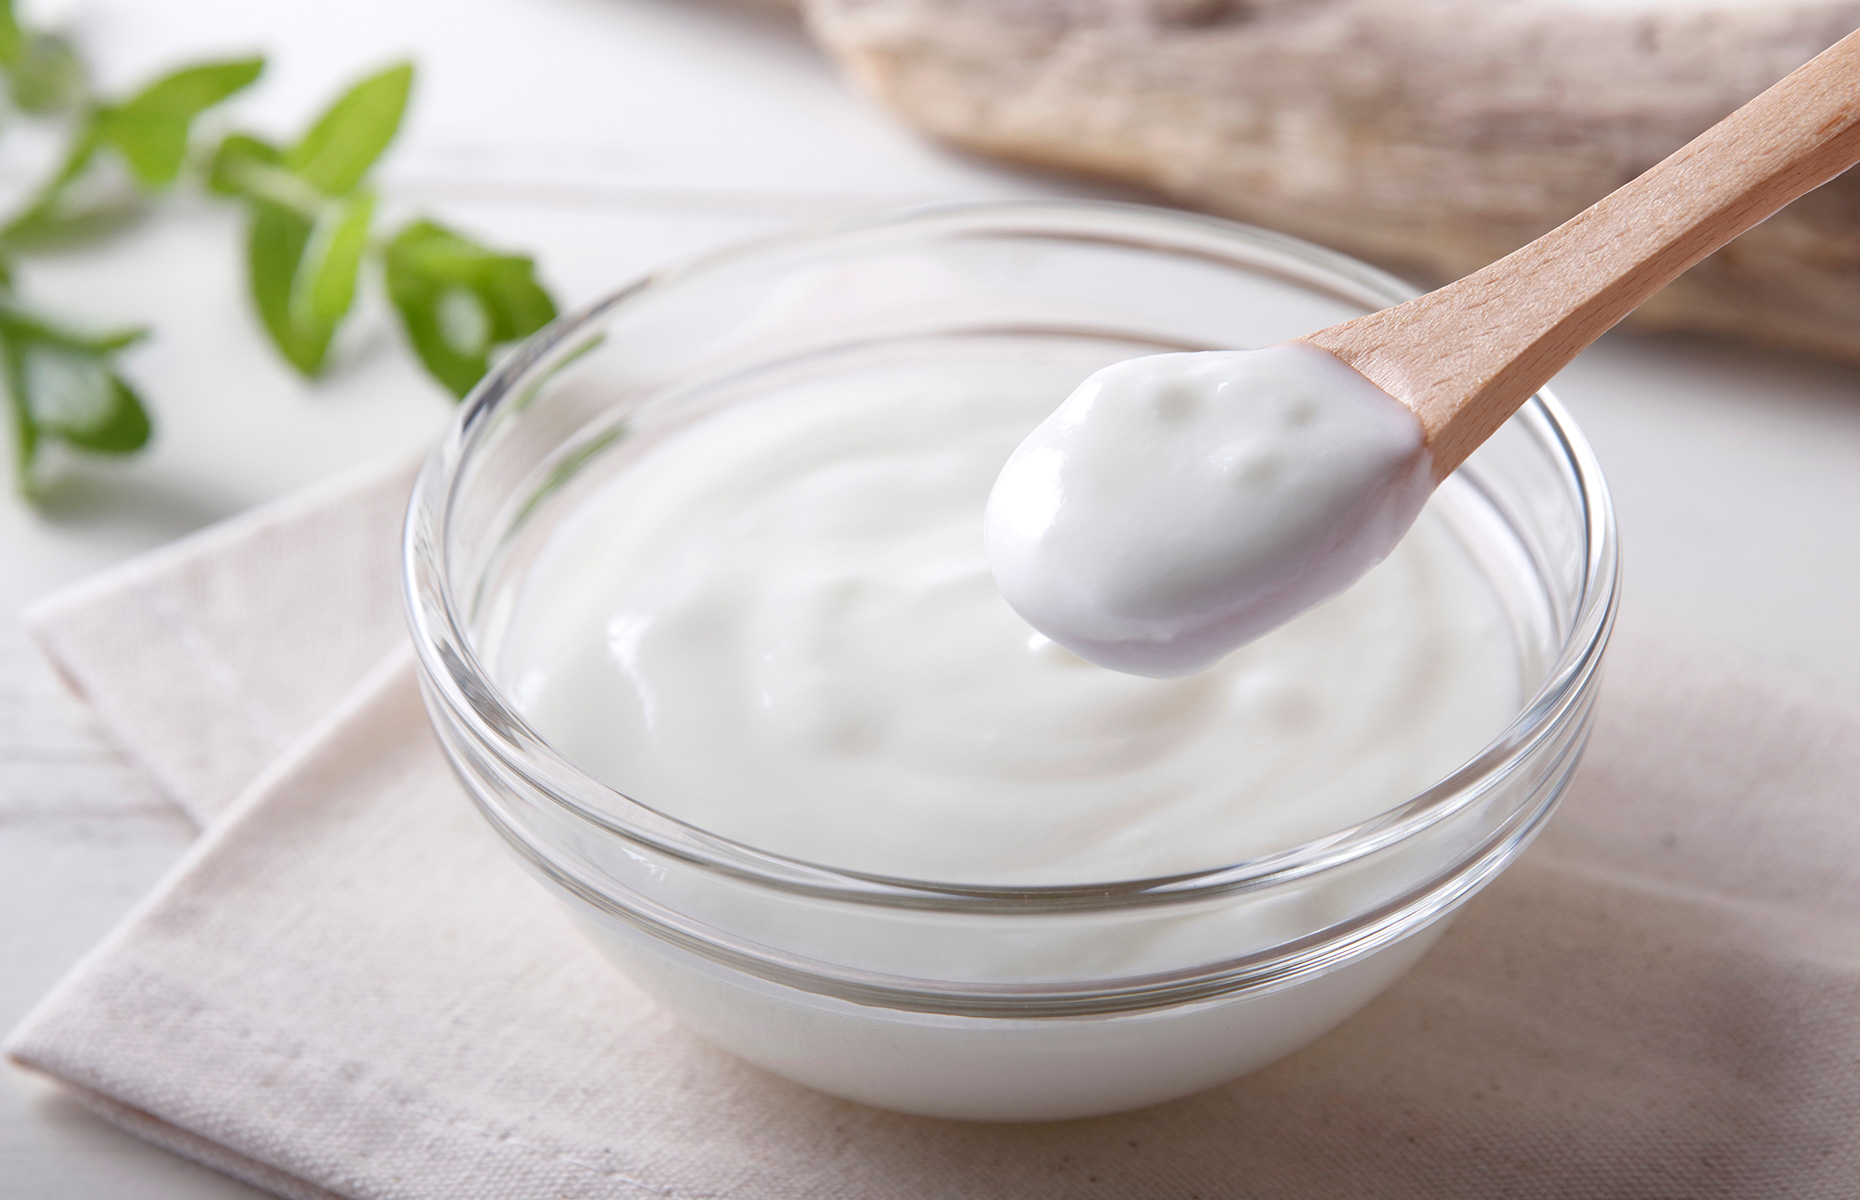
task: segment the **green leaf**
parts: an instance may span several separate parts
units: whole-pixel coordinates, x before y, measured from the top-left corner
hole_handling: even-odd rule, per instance
[[[21,347],[21,375],[26,402],[40,431],[76,447],[102,453],[125,454],[141,448],[149,439],[152,425],[138,397],[111,369],[107,356],[70,346],[39,342]]]
[[[315,223],[294,283],[293,319],[300,324],[335,326],[349,310],[353,302],[360,265],[366,249],[376,200],[372,192],[361,192],[333,206]]]
[[[297,274],[315,227],[313,221],[295,210],[266,201],[251,201],[247,248],[249,279],[255,304],[274,343],[286,359],[307,377],[320,372],[334,327],[298,322],[293,303]]]
[[[23,493],[33,496],[37,485],[35,470],[38,453],[47,441],[58,441],[87,452],[117,455],[132,453],[147,444],[153,431],[149,415],[139,396],[114,369],[113,355],[143,336],[142,330],[96,335],[74,332],[14,307],[0,308],[0,351],[4,352],[4,380],[14,418],[18,482]]]
[[[314,221],[296,209],[258,198],[249,201],[248,264],[252,295],[266,329],[283,356],[304,375],[315,378],[322,371],[333,334],[353,304],[361,262],[366,251],[375,203],[374,194],[365,192],[329,206]]]
[[[216,149],[210,161],[206,182],[210,191],[223,196],[236,197],[252,194],[256,190],[252,182],[263,170],[278,168],[282,162],[282,153],[277,147],[254,136],[242,133],[234,133],[224,138]]]
[[[36,114],[59,111],[75,104],[84,92],[84,71],[74,49],[67,40],[54,34],[25,29],[18,23],[11,0],[0,0],[0,67],[4,67],[15,104],[23,111]]]
[[[478,290],[489,306],[494,321],[493,341],[503,343],[526,337],[547,325],[557,314],[556,306],[547,291],[536,281],[534,260],[526,256],[494,255],[485,263]]]
[[[493,346],[531,335],[554,318],[557,308],[537,281],[532,258],[492,251],[430,221],[417,221],[402,229],[385,248],[385,272],[388,291],[414,349],[430,374],[461,398],[485,375]]]
[[[109,378],[111,389],[111,403],[102,420],[82,432],[60,432],[60,439],[75,447],[97,453],[121,456],[134,453],[145,447],[152,438],[153,424],[146,407],[138,393],[112,371]]]
[[[0,0],[0,64],[9,67],[16,65],[25,51],[26,35],[18,23],[11,0]]]
[[[77,104],[85,92],[86,82],[84,69],[75,49],[66,39],[55,34],[35,33],[25,34],[22,51],[17,60],[7,64],[10,91],[17,107],[28,114],[45,114],[63,111]]]
[[[244,89],[257,79],[265,64],[263,58],[251,58],[202,64],[182,69],[161,78],[125,102],[99,110],[95,137],[120,153],[142,186],[152,190],[166,187],[176,179],[185,160],[192,124],[200,114]]]
[[[360,82],[335,102],[299,142],[285,154],[285,165],[327,196],[343,196],[354,190],[394,137],[402,121],[413,77],[412,63],[400,63]]]

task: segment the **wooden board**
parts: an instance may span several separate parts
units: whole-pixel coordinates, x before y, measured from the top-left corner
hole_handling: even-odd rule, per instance
[[[810,27],[861,87],[924,132],[973,151],[1135,181],[1191,205],[1303,236],[1393,268],[1424,283],[1441,283],[1480,267],[1544,232],[1656,162],[1860,24],[1860,2],[1817,0],[1580,3],[1566,0],[805,0]],[[1718,333],[1860,361],[1860,174],[1851,173],[1800,200],[1689,272],[1640,311],[1640,325]]]

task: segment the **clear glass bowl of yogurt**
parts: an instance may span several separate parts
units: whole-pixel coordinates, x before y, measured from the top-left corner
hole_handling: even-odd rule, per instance
[[[1607,491],[1586,443],[1553,399],[1541,394],[1443,485],[1409,539],[1357,587],[1188,680],[1136,679],[1079,662],[1017,623],[981,567],[980,512],[995,471],[1024,434],[1093,369],[1140,353],[1266,346],[1412,295],[1398,279],[1317,246],[1233,223],[1130,205],[1040,202],[944,206],[845,222],[715,253],[658,271],[530,340],[473,394],[420,476],[406,529],[406,591],[425,695],[439,739],[484,818],[627,976],[709,1041],[802,1084],[885,1108],[958,1119],[1046,1120],[1121,1111],[1206,1089],[1287,1054],[1338,1025],[1420,958],[1455,909],[1511,863],[1551,812],[1581,754],[1615,604],[1618,552]]]

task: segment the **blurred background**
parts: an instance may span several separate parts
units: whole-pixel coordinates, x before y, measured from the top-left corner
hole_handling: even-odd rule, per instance
[[[850,22],[886,17],[884,2],[821,4],[838,61],[785,6],[684,0],[21,0],[21,19],[66,35],[89,63],[100,95],[125,95],[161,72],[190,62],[262,52],[269,65],[256,85],[202,118],[201,130],[245,129],[287,141],[352,81],[402,57],[418,64],[411,108],[375,176],[385,223],[429,213],[491,246],[527,254],[563,310],[590,302],[665,259],[832,216],[944,199],[1082,195],[1157,202],[1169,160],[1042,148],[1040,120],[989,122],[988,83],[968,111],[914,91],[908,71],[883,77],[937,6],[904,3],[885,40]],[[183,185],[138,219],[83,245],[19,257],[13,284],[35,307],[99,327],[148,326],[153,333],[118,360],[155,415],[155,440],[133,458],[61,460],[36,506],[8,492],[0,514],[0,1027],[11,1025],[183,852],[194,832],[148,783],[119,763],[27,643],[18,614],[31,600],[130,556],[300,487],[420,453],[452,414],[453,400],[409,355],[379,286],[364,286],[320,380],[302,379],[271,348],[247,298],[241,209]],[[1590,436],[1614,490],[1624,533],[1629,610],[1860,707],[1860,369],[1826,355],[1756,346],[1724,333],[1611,333],[1553,385]],[[0,1071],[0,1196],[154,1198],[258,1194],[107,1128],[14,1071]],[[1112,47],[1123,29],[1190,39],[1260,9],[1262,21],[1299,5],[1010,3],[1023,53],[1082,12]],[[1507,93],[1467,154],[1494,162],[1521,139],[1585,150],[1584,130],[1545,138],[1528,117],[1582,108],[1566,94],[1526,103]],[[11,212],[60,152],[53,132],[14,120],[0,138],[0,199]],[[1778,14],[1773,49],[1740,65],[1745,74],[1788,70],[1791,48],[1846,19],[1841,5],[1731,4]],[[1173,185],[1174,194],[1223,211],[1249,211],[1245,177],[1202,174]],[[1430,232],[1362,245],[1420,280],[1452,259],[1410,253]],[[1687,10],[1687,2],[1516,0],[1579,23],[1593,10]],[[1647,121],[1683,122],[1720,95],[1700,86],[1677,107],[1645,102]],[[1037,167],[946,147],[911,123],[981,146],[1048,163]],[[1075,127],[1117,141],[1117,114],[1079,107]],[[1542,82],[1547,52],[1538,38],[1518,74]],[[1817,217],[1860,239],[1860,210]],[[1614,147],[1601,174],[1659,146]],[[1219,72],[1219,60],[1189,56],[1169,69]],[[1287,137],[1322,159],[1322,130]],[[1835,262],[1832,277],[1860,287],[1860,265]],[[1537,165],[1554,180],[1582,154]],[[1255,215],[1297,210],[1282,194]],[[1196,96],[1192,72],[1163,82]],[[1116,182],[1058,169],[1113,169]],[[1206,162],[1208,145],[1183,145],[1181,154]],[[1080,88],[1111,71],[1095,59]],[[846,81],[850,61],[868,89]],[[1369,90],[1399,85],[1387,72]]]

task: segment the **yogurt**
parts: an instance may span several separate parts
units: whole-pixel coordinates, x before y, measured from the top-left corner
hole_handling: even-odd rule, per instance
[[[1326,351],[1296,341],[1260,350],[1143,356],[1093,374],[1013,452],[988,500],[985,529],[989,560],[1003,596],[1027,621],[1073,652],[1118,671],[1168,677],[1203,670],[1229,652],[1343,590],[1391,552],[1421,511],[1434,485],[1420,423],[1413,412]]]
[[[1141,678],[1083,660],[1030,626],[997,591],[983,544],[982,513],[1002,464],[1035,426],[1051,431],[1078,473],[1111,470],[1115,424],[1068,443],[1078,365],[1030,363],[914,364],[799,383],[702,419],[652,448],[568,516],[526,570],[522,587],[487,638],[495,673],[531,726],[588,773],[659,811],[763,850],[851,871],[969,884],[1042,885],[1156,877],[1240,862],[1351,827],[1425,788],[1474,754],[1516,714],[1524,685],[1500,601],[1447,522],[1423,512],[1412,533],[1355,586],[1188,678]],[[1425,461],[1401,425],[1349,390],[1315,396],[1281,390],[1264,446],[1233,433],[1200,476],[1138,503],[1171,506],[1196,529],[1213,529],[1235,503],[1203,492],[1233,487],[1293,527],[1268,553],[1294,560],[1313,519],[1301,513],[1325,467],[1374,479],[1369,500],[1425,498]],[[1277,382],[1303,368],[1296,348],[1243,357],[1175,356],[1100,373],[1100,396],[1163,361],[1193,388],[1213,370]],[[1217,412],[1170,410],[1177,394],[1142,381],[1149,409],[1129,421],[1186,429],[1197,446],[1238,426]],[[1220,590],[1226,574],[1171,577],[1176,595]],[[1330,448],[1313,466],[1290,461],[1314,437]],[[1107,517],[1139,554],[1140,516],[1120,523]],[[1138,449],[1163,463],[1174,451],[1160,434]],[[1105,516],[1119,497],[1105,494],[1079,520]]]

